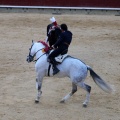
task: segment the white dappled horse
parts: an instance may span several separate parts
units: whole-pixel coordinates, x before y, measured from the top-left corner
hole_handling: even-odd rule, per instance
[[[88,84],[84,83],[85,79],[87,76],[88,71],[90,71],[90,75],[91,75],[95,83],[103,90],[108,93],[111,93],[113,90],[109,84],[108,84],[103,80],[93,71],[91,67],[87,65],[80,60],[76,58],[75,58],[68,56],[70,57],[65,58],[65,59],[62,63],[57,65],[57,66],[60,71],[58,74],[54,75],[54,77],[58,77],[61,78],[65,77],[69,77],[72,84],[72,91],[64,97],[61,101],[61,103],[63,103],[69,99],[77,90],[77,86],[83,88],[87,92],[85,101],[83,102],[83,106],[86,108],[89,102],[90,96],[91,86],[87,85]],[[27,62],[32,62],[35,56],[36,58],[35,69],[37,74],[36,79],[36,83],[37,95],[35,101],[37,103],[39,102],[42,92],[41,90],[43,79],[46,76],[48,76],[48,72],[49,62],[47,61],[48,53],[44,52],[45,47],[46,48],[45,44],[42,43],[44,42],[33,42],[32,40],[32,44],[30,49],[29,54],[27,57]],[[49,75],[52,76],[53,76],[53,71],[51,67]]]

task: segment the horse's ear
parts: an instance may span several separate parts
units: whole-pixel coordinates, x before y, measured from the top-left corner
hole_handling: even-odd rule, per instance
[[[34,43],[34,40],[32,40],[32,43]]]

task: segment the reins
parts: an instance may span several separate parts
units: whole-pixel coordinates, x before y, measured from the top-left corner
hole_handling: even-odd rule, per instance
[[[41,50],[45,48],[43,48],[41,49],[39,49],[33,56],[33,57]]]
[[[33,62],[37,62],[37,60],[41,57],[47,53],[45,53],[43,54],[38,58],[35,60],[33,60]]]

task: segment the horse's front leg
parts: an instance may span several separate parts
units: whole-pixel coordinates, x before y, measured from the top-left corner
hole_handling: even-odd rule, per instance
[[[42,93],[41,89],[42,87],[42,80],[37,78],[36,79],[36,83],[37,95],[35,101],[35,103],[39,103],[40,98]]]

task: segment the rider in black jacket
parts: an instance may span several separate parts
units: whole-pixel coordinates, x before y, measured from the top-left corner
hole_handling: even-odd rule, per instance
[[[56,67],[56,63],[54,58],[58,56],[59,54],[63,54],[62,55],[67,53],[68,52],[68,48],[72,40],[72,34],[69,30],[68,32],[68,28],[66,24],[62,24],[60,25],[62,32],[59,37],[56,43],[52,46],[55,50],[50,54],[48,58],[53,65],[53,75],[57,74],[59,71],[60,70]]]

